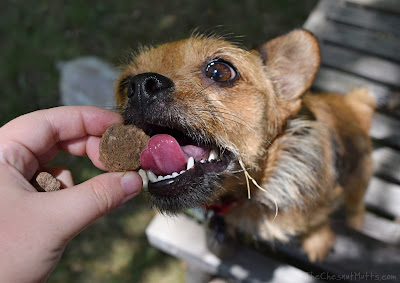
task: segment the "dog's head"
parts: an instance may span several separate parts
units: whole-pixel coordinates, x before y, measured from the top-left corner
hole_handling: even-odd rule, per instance
[[[126,68],[117,83],[116,92],[116,99],[127,124],[133,124],[144,130],[151,138],[147,149],[142,152],[141,158],[142,168],[146,169],[150,178],[149,191],[151,202],[162,211],[172,213],[187,208],[205,204],[225,191],[221,186],[222,179],[238,169],[237,165],[239,159],[249,168],[256,170],[260,169],[268,146],[281,131],[286,120],[298,110],[301,96],[311,85],[319,65],[319,50],[317,41],[311,34],[303,30],[296,30],[288,34],[274,39],[262,45],[257,50],[247,51],[216,37],[205,37],[199,36],[146,49],[139,53]]]

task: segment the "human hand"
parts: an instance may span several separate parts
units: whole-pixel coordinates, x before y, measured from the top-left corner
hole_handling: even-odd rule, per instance
[[[29,182],[37,170],[49,162],[59,150],[76,155],[87,155],[98,168],[105,169],[98,159],[99,155],[98,150],[101,136],[109,125],[123,121],[119,115],[99,108],[87,106],[73,106],[71,107],[61,107],[34,112],[17,118],[0,128],[0,276],[1,282],[38,282],[45,281],[58,262],[68,241],[98,218],[112,210],[139,193],[142,183],[140,176],[135,172],[121,173],[106,173],[95,177],[81,184],[74,186],[70,172],[66,170],[57,170],[57,177],[67,188],[59,191],[42,193],[37,192]]]

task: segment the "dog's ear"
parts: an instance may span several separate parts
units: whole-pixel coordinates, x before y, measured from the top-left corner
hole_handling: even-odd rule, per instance
[[[303,29],[297,29],[285,35],[273,39],[263,44],[257,49],[263,61],[267,68],[268,76],[271,78],[277,93],[282,98],[290,101],[297,100],[311,85],[317,72],[320,62],[320,55],[318,42],[315,36]]]

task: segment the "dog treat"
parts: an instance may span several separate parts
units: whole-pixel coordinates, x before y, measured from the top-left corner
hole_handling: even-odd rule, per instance
[[[36,176],[37,177],[34,177],[32,181],[32,185],[36,188],[37,191],[41,192],[45,192],[56,191],[61,189],[61,183],[54,177],[49,173],[47,172],[38,172]]]
[[[109,127],[103,135],[100,144],[100,160],[108,171],[135,171],[139,169],[141,165],[140,162],[140,153],[146,148],[149,137],[140,129],[130,125],[115,124]]]

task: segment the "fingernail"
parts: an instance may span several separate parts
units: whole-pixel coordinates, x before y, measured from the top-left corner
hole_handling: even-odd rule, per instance
[[[128,197],[130,198],[139,193],[142,187],[142,180],[138,174],[133,172],[125,172],[120,181],[122,186],[127,194],[127,199]]]

